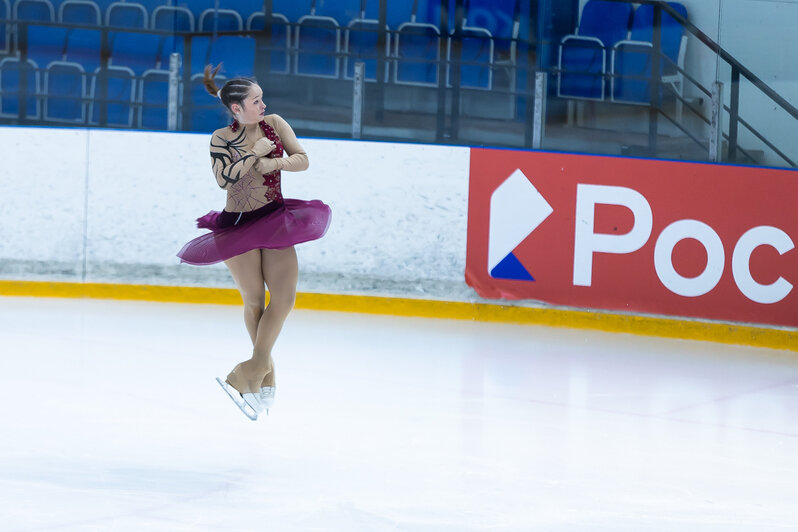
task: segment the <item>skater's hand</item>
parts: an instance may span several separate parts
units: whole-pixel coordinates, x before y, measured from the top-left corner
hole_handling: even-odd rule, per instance
[[[257,171],[262,174],[268,174],[278,169],[278,159],[270,158],[266,157],[262,157],[258,159],[255,165]]]
[[[267,155],[272,152],[275,148],[274,143],[266,137],[262,137],[256,141],[252,149],[253,154],[254,154],[258,157],[262,157]]]

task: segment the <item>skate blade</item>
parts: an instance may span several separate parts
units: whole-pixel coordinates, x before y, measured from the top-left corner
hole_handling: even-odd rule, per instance
[[[256,421],[257,419],[257,412],[243,400],[243,398],[239,392],[225,381],[218,377],[217,376],[216,380],[222,388],[241,411],[251,420]]]

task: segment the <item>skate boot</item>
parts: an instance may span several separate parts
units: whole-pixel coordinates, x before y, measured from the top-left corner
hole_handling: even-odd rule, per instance
[[[275,400],[276,386],[265,386],[260,389],[260,402],[263,407],[266,411],[267,415],[269,409],[273,404]]]
[[[216,380],[229,397],[248,418],[254,421],[257,420],[258,414],[263,411],[265,407],[262,402],[260,393],[240,393],[231,385],[217,376]]]

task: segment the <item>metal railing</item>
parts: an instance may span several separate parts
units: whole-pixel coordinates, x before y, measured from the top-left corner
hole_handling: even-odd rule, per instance
[[[728,133],[722,133],[722,137],[728,141],[727,161],[736,163],[738,151],[751,161],[756,162],[755,158],[739,146],[739,128],[741,124],[791,167],[797,167],[796,163],[772,142],[739,115],[740,98],[740,82],[741,76],[748,80],[753,86],[798,122],[798,109],[780,95],[711,38],[664,1],[658,0],[635,0],[635,3],[652,5],[654,9],[652,58],[650,86],[650,119],[649,146],[652,150],[656,148],[657,124],[657,115],[665,117],[694,141],[712,153],[711,160],[720,160],[721,150],[719,146],[713,146],[711,142],[720,142],[719,136],[711,132],[724,129],[714,122],[721,119],[720,108],[728,113]],[[707,88],[662,52],[661,37],[661,24],[663,12],[668,14],[699,41],[731,67],[730,92],[730,105],[723,104],[720,87]],[[710,127],[710,141],[707,145],[690,132],[682,125],[662,111],[659,99],[659,86],[663,86],[686,107]],[[684,97],[662,82],[658,74],[662,59],[694,85],[700,91],[707,96],[714,106],[709,120]],[[616,2],[632,3],[631,0],[609,0]]]

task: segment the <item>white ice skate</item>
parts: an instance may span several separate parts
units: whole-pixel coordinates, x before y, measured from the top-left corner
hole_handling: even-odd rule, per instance
[[[275,398],[276,387],[272,386],[265,386],[260,389],[260,402],[268,415],[269,408],[274,404]]]
[[[261,399],[260,394],[250,393],[241,394],[232,386],[217,376],[216,380],[222,388],[241,411],[250,419],[254,421],[257,420],[258,415],[264,408]]]

